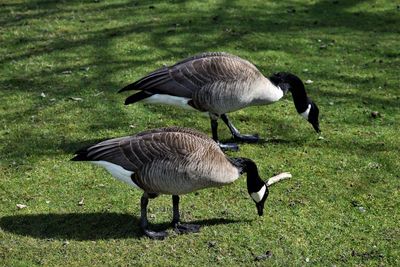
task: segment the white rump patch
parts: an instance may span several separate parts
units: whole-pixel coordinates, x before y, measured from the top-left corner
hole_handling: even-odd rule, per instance
[[[305,119],[308,120],[309,113],[311,108],[311,104],[309,104],[307,109],[305,109],[307,110],[299,114]]]
[[[189,102],[190,98],[180,97],[163,94],[155,94],[143,100],[144,103],[157,104],[164,104],[178,106],[187,109],[192,109],[194,108],[189,105],[188,104],[188,100]]]
[[[255,193],[251,193],[251,198],[252,196],[253,200],[257,202],[257,203],[261,201],[264,196],[266,189],[266,185],[263,185],[263,186],[259,191]]]
[[[102,166],[116,178],[130,185],[140,189],[136,184],[132,181],[131,176],[134,172],[130,171],[127,170],[118,165],[105,161],[90,161],[94,164]]]

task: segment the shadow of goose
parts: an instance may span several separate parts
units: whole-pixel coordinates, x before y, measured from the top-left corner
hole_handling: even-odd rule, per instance
[[[0,226],[2,230],[20,235],[43,239],[65,239],[82,241],[87,240],[112,239],[137,238],[141,238],[142,234],[139,226],[139,218],[130,214],[118,213],[69,213],[67,214],[43,214],[7,216],[0,218]],[[189,222],[203,226],[207,226],[246,222],[247,220],[237,220],[218,218],[193,221]],[[151,225],[151,228],[155,230],[162,230],[170,228],[169,222]]]

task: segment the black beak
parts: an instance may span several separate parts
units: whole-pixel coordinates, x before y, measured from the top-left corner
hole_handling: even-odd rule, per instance
[[[319,127],[319,123],[317,121],[316,123],[312,123],[312,125],[316,132],[319,133],[321,132]]]
[[[264,204],[265,203],[259,202],[261,203],[256,203],[257,211],[259,216],[263,216]]]

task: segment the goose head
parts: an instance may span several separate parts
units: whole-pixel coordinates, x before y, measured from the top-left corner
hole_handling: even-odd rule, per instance
[[[304,85],[300,78],[293,74],[284,72],[276,73],[269,78],[272,83],[280,88],[284,93],[291,92],[293,99],[297,112],[313,126],[314,130],[318,133],[320,132],[319,123],[319,110],[317,105],[307,96]]]
[[[250,196],[256,205],[258,215],[263,216],[264,204],[268,197],[269,193],[267,182],[264,182],[259,176],[257,166],[252,160],[245,158],[231,158],[230,160],[239,170],[241,174],[247,173],[247,189]]]
[[[307,109],[304,113],[304,116],[302,112],[301,114],[313,127],[316,132],[319,133],[321,132],[319,126],[319,110],[317,106],[314,102],[310,100]]]
[[[269,194],[268,186],[265,182],[260,189],[256,192],[250,192],[249,190],[249,193],[256,205],[258,215],[261,216],[263,215],[264,205],[265,202]],[[257,190],[253,190],[251,191],[255,191]]]

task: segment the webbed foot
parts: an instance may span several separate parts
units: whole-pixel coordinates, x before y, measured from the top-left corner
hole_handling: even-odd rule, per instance
[[[196,233],[200,231],[200,225],[190,224],[186,224],[176,223],[174,229],[177,234],[181,234]]]
[[[237,134],[239,135],[234,135],[234,139],[238,141],[250,143],[255,143],[259,141],[260,139],[258,134],[251,135],[245,134],[246,135]]]
[[[145,235],[150,238],[156,240],[161,240],[165,239],[168,235],[166,231],[162,231],[158,232],[147,229],[142,229]]]
[[[222,143],[218,142],[218,144],[221,149],[221,150],[226,151],[232,151],[236,152],[239,151],[239,146],[235,143]]]

